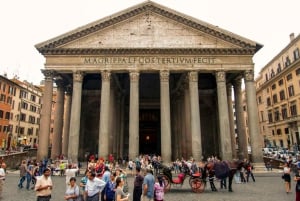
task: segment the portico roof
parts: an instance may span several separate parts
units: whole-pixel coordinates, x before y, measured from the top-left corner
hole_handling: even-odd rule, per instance
[[[225,52],[232,54],[253,54],[259,50],[263,45],[223,29],[187,15],[181,13],[151,1],[146,1],[142,3],[96,21],[88,24],[56,37],[36,45],[35,46],[40,53],[44,55],[48,55],[69,54],[73,55],[82,54],[109,54],[116,53],[120,54],[129,53],[131,54],[137,51],[151,54],[160,53],[158,54],[167,53],[181,52],[184,54],[195,53],[208,54],[221,54]],[[224,46],[218,48],[214,47],[202,47],[201,45],[193,47],[158,47],[117,47],[91,47],[69,46],[76,41],[85,39],[94,34],[118,25],[135,18],[144,13],[151,13],[154,15],[168,19],[180,25],[205,35],[211,39],[209,40],[216,39]],[[228,47],[222,44],[230,44]]]

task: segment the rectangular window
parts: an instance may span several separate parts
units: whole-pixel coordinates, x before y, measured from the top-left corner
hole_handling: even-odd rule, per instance
[[[282,115],[282,119],[284,120],[287,119],[287,108],[286,107],[282,107],[281,111]]]
[[[290,74],[292,73],[288,74],[286,78],[287,80],[288,81],[292,79],[292,74]]]
[[[30,100],[34,102],[36,101],[36,96],[32,95],[31,96]]]
[[[26,114],[22,113],[21,112],[20,121],[26,121]]]
[[[28,108],[28,104],[24,102],[21,102],[21,108],[27,110]]]
[[[1,120],[4,116],[4,114],[3,110],[0,110],[0,118]]]
[[[2,87],[2,91],[5,92],[6,90],[6,84],[4,83]]]
[[[294,50],[293,53],[294,57],[294,61],[298,60],[300,56],[299,48],[298,48]]]
[[[281,71],[281,64],[279,63],[278,62],[277,73],[280,73]]]
[[[296,69],[296,75],[298,76],[300,73],[300,68]]]
[[[281,129],[277,129],[276,133],[278,134],[276,135],[281,135],[282,134]]]
[[[286,58],[285,65],[285,67],[288,67],[291,63],[291,62],[288,55]]]
[[[271,106],[271,100],[269,96],[267,99],[267,106]]]
[[[276,89],[276,84],[273,84],[271,88],[272,88],[272,90]]]
[[[289,128],[288,127],[283,130],[285,130],[285,134],[289,134]]]
[[[284,90],[281,90],[279,93],[281,102],[283,100],[285,100],[285,94]]]
[[[294,95],[294,90],[293,85],[289,86],[288,89],[289,97],[295,96]]]
[[[274,119],[275,121],[279,121],[280,119],[280,115],[279,110],[276,110],[274,113]]]
[[[10,112],[6,112],[5,115],[5,119],[8,120],[10,119]]]
[[[19,132],[20,134],[24,134],[25,128],[24,127],[20,127]]]
[[[277,98],[277,94],[274,94],[273,97],[273,102],[275,105],[278,101]]]
[[[268,113],[268,117],[269,123],[272,123],[273,121],[272,111],[269,111]]]
[[[1,94],[0,97],[0,102],[5,102],[6,100],[6,96],[3,94]]]
[[[258,103],[261,104],[262,103],[261,96],[259,96],[258,99]]]
[[[264,115],[263,111],[260,111],[261,121],[264,122]]]
[[[30,111],[35,112],[36,112],[37,108],[36,110],[36,106],[30,105]]]
[[[297,108],[296,104],[291,104],[290,108],[291,116],[297,116]]]
[[[278,85],[280,86],[283,85],[283,79],[282,79],[278,81]]]
[[[29,123],[35,124],[35,117],[30,115],[29,116]]]

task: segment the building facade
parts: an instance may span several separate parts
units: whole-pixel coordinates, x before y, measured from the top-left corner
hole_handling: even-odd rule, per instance
[[[295,38],[294,34],[290,34],[290,43],[265,66],[260,72],[259,76],[256,81],[257,83],[257,100],[259,113],[260,131],[263,137],[265,146],[273,146],[292,149],[297,147],[300,143],[299,133],[300,129],[300,82],[300,35]]]
[[[9,79],[3,76],[0,76],[1,94],[1,98],[0,105],[1,103],[0,112],[4,115],[0,115],[1,125],[1,131],[2,133],[0,139],[2,142],[2,148],[8,150],[16,150],[22,145],[29,145],[32,147],[37,146],[38,142],[41,103],[42,91],[39,87],[33,85],[25,81],[21,81],[17,79]]]
[[[177,158],[193,156],[196,160],[215,154],[223,159],[231,159],[235,154],[235,141],[232,105],[232,95],[236,98],[237,127],[239,138],[239,157],[247,157],[247,148],[243,126],[241,87],[241,80],[245,81],[248,108],[254,108],[248,111],[249,121],[249,133],[253,142],[260,142],[255,89],[253,55],[261,48],[260,44],[217,27],[152,2],[147,1],[54,38],[36,45],[39,52],[46,58],[45,69],[42,70],[45,76],[45,90],[43,101],[38,159],[47,157],[47,151],[51,117],[51,105],[54,81],[57,86],[52,149],[52,156],[60,155],[60,151],[74,162],[83,158],[87,151],[106,157],[111,153],[118,157],[128,156],[133,159],[141,153],[158,154],[167,162]],[[253,159],[256,163],[262,161],[259,143],[252,143]],[[62,142],[62,148],[56,145],[57,140]],[[234,94],[231,93],[233,87]]]

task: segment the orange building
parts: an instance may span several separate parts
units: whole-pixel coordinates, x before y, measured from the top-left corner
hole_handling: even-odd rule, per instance
[[[0,76],[0,146],[3,151],[9,147],[10,147],[11,141],[11,132],[12,128],[10,124],[10,119],[14,118],[13,117],[11,110],[13,104],[13,98],[16,94],[16,89],[15,84],[4,76]]]

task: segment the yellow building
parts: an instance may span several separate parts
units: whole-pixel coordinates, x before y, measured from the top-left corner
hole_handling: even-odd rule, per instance
[[[9,122],[11,126],[11,136],[13,140],[12,148],[16,148],[21,145],[28,145],[34,148],[38,144],[38,140],[40,117],[41,101],[42,91],[40,88],[26,81],[21,81],[17,79],[10,80],[15,84],[16,88],[16,92],[12,99],[13,104],[11,106],[11,118]]]
[[[256,80],[257,100],[259,116],[260,132],[264,139],[265,146],[274,146],[288,148],[293,150],[296,147],[295,144],[300,145],[300,140],[299,136],[300,128],[300,63],[300,34],[296,38],[293,33],[290,36],[290,43],[273,58],[260,72],[259,76]]]

